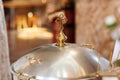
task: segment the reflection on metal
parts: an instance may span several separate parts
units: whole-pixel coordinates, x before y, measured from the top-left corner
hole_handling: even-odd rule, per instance
[[[62,79],[52,78],[53,77],[49,78],[45,79],[46,78],[40,77],[30,76],[26,76],[22,74],[24,73],[19,73],[17,74],[18,80],[64,80],[61,78]],[[75,79],[63,79],[66,80],[82,80],[80,79],[84,80],[82,79],[89,80],[96,80],[96,74],[92,73],[94,74],[85,75],[87,76],[77,78]]]
[[[29,76],[19,72],[17,72],[17,74],[18,80],[36,80],[35,77],[36,76]]]
[[[58,35],[57,36],[57,46],[63,47],[64,45],[65,47],[65,41],[67,38],[64,33],[63,30],[64,29],[63,24],[65,24],[67,21],[67,19],[63,11],[62,12],[58,12],[49,16],[49,20],[52,21],[54,17],[55,18],[56,16],[57,20],[56,18],[56,23],[58,23],[60,27],[60,31]]]
[[[30,56],[26,56],[26,58],[29,62],[30,64],[35,63],[41,63],[42,60],[35,57]]]
[[[91,78],[92,79],[96,77],[94,76],[97,71],[98,64],[99,63],[100,65],[98,69],[103,69],[103,70],[107,68],[106,66],[108,66],[108,61],[102,57],[99,56],[98,58],[96,51],[93,50],[85,47],[82,47],[78,45],[74,44],[70,44],[66,43],[67,45],[63,47],[56,46],[56,44],[50,44],[46,46],[41,46],[41,47],[34,50],[28,54],[24,56],[15,62],[13,66],[12,66],[14,70],[13,73],[16,74],[15,70],[16,71],[20,71],[23,76],[26,77],[26,80],[29,76],[29,80],[32,76],[34,76],[33,79],[35,78],[35,80],[76,80],[85,79],[90,80],[87,78]],[[31,57],[27,59],[34,59],[36,57],[44,61],[40,64],[36,63],[36,61],[33,65],[27,63],[29,62],[26,60],[26,56]],[[30,58],[33,57],[35,57],[34,58]],[[97,59],[99,58],[99,60]]]
[[[94,49],[95,48],[93,44],[84,44],[80,46],[82,46],[87,47],[91,49]]]
[[[27,78],[20,73],[17,73],[18,79],[19,80],[28,80],[28,78]]]
[[[98,74],[100,71],[100,56],[101,56],[99,52],[98,54],[98,61],[97,72]]]

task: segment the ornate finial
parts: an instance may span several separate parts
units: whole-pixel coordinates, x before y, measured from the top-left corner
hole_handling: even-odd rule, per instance
[[[65,41],[67,38],[64,33],[63,30],[64,29],[63,24],[65,24],[67,21],[67,19],[63,11],[59,12],[55,12],[57,13],[51,15],[48,17],[51,22],[53,18],[57,17],[56,22],[57,23],[58,23],[60,27],[60,31],[58,35],[57,36],[57,46],[63,47],[64,45],[65,47]]]

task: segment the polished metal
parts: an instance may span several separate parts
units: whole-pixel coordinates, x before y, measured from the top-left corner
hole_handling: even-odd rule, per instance
[[[37,63],[41,63],[42,60],[38,58],[27,56],[26,57],[26,58],[29,62],[31,64],[36,62]]]
[[[99,61],[98,57],[97,52],[92,49],[89,48],[85,46],[74,44],[72,44],[66,43],[66,46],[62,47],[56,46],[56,44],[51,44],[44,46],[39,47],[32,51],[27,54],[16,61],[12,66],[12,72],[16,78],[13,80],[79,80],[83,79],[87,80],[92,79],[94,80],[95,78],[96,77],[90,74],[98,72],[97,71]],[[100,70],[103,70],[108,68],[108,62],[105,58],[101,57],[100,58]],[[31,58],[32,57],[36,60],[40,60],[40,62],[39,63],[35,62],[31,64],[27,58],[26,60],[26,56]],[[23,79],[18,78],[18,77],[22,77]],[[20,75],[17,75],[18,74]]]

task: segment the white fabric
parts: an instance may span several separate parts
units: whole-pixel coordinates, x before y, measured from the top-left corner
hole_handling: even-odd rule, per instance
[[[103,77],[102,80],[120,80],[116,77]]]
[[[113,53],[112,61],[113,63],[116,59],[120,50],[120,40],[116,40]],[[119,58],[120,60],[120,55]]]
[[[10,69],[9,56],[9,52],[8,49],[9,51],[8,46],[7,32],[6,29],[5,20],[3,6],[2,0],[0,0],[0,80],[11,80]]]

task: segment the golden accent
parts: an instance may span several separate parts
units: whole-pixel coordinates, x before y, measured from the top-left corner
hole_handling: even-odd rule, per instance
[[[59,12],[57,12],[51,15],[48,16],[50,17],[48,17],[50,21],[54,20],[52,19],[56,17],[57,19],[56,18],[56,23],[58,23],[60,27],[60,31],[58,35],[57,36],[57,44],[55,45],[62,47],[66,46],[65,45],[65,41],[67,38],[64,33],[63,30],[64,29],[63,24],[65,24],[67,21],[67,19],[63,11]]]
[[[32,57],[29,56],[26,56],[26,58],[29,62],[30,64],[35,63],[39,63],[43,60],[30,56]]]
[[[61,12],[56,12],[48,15],[48,18],[51,23],[53,20],[53,19],[58,18],[62,19],[62,23],[65,24],[67,21],[67,19],[64,13],[64,11],[59,11]]]
[[[18,80],[35,80],[35,76],[25,76],[21,74],[23,73],[18,72],[16,73],[18,77]]]
[[[82,46],[87,47],[91,49],[94,49],[95,48],[93,44],[84,44],[80,46]]]
[[[58,35],[57,38],[57,46],[63,47],[64,45],[65,47],[65,41],[67,38],[63,32],[62,30]]]
[[[22,73],[17,73],[18,79],[19,80],[30,80],[28,78],[22,75]]]
[[[57,18],[56,21],[58,24],[59,22],[60,28],[61,28],[59,33],[57,37],[57,46],[63,47],[64,45],[65,47],[65,41],[67,38],[64,33],[63,30],[64,28],[63,25],[64,22],[65,24],[64,19],[62,16],[65,16],[63,14],[59,15],[62,17]],[[62,18],[63,18],[63,19],[62,20]]]
[[[111,68],[112,66],[112,62],[111,64],[113,53],[111,52],[109,56],[109,64],[108,68]]]
[[[98,61],[97,72],[98,74],[100,71],[100,56],[101,56],[99,52],[98,54]]]
[[[35,77],[36,76],[33,76],[28,79],[30,80],[36,80]]]

